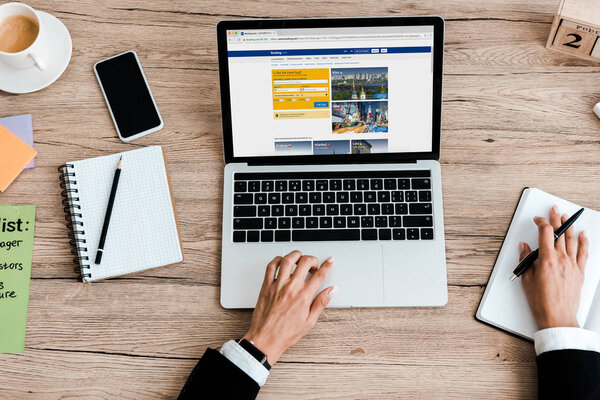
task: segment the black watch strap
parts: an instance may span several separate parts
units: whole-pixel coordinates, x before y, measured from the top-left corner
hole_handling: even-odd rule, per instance
[[[267,356],[257,348],[255,347],[253,343],[245,339],[237,339],[236,342],[263,365],[269,371],[271,368],[270,364],[268,363]]]

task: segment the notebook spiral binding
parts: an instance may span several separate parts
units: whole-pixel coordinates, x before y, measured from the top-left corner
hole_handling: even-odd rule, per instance
[[[72,169],[74,164],[64,164],[58,168],[61,191],[63,209],[65,213],[65,218],[71,247],[72,245],[71,253],[76,256],[73,260],[75,272],[79,274],[81,281],[91,277],[88,252],[86,245],[85,232],[82,220],[81,208],[79,201],[76,177]]]

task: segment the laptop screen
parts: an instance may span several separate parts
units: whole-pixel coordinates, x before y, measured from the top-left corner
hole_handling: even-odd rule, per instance
[[[240,157],[331,155],[432,152],[433,57],[434,26],[389,26],[375,27],[226,30],[229,73],[233,156]]]

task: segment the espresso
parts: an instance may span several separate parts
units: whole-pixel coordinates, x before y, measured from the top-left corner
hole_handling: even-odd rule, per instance
[[[13,15],[5,18],[0,24],[0,51],[8,53],[16,53],[24,50],[31,46],[38,36],[39,30],[38,24],[32,19],[23,15]]]

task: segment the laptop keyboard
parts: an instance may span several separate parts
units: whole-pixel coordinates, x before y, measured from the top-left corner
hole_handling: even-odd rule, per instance
[[[430,170],[415,170],[411,171],[350,171],[328,172],[244,173],[234,173],[233,238],[233,242],[273,242],[391,240],[430,240],[434,239],[431,182]]]

